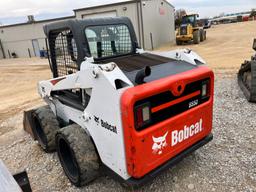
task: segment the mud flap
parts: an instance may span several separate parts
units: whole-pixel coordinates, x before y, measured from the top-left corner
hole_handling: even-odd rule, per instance
[[[36,140],[33,130],[34,125],[35,126],[32,115],[33,115],[33,114],[35,110],[30,110],[28,111],[24,111],[23,122],[23,126],[24,130],[30,134],[34,140]]]
[[[256,103],[256,61],[252,61],[245,61],[244,65],[243,63],[238,73],[238,83],[246,98],[249,102],[253,102]]]

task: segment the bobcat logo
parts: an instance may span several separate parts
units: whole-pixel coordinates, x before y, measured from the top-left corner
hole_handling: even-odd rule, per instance
[[[99,122],[99,117],[94,116],[94,120],[97,124],[98,126]]]
[[[152,147],[153,153],[156,154],[160,155],[162,154],[162,150],[167,146],[166,138],[168,134],[168,132],[166,132],[166,134],[164,136],[156,138],[153,136],[152,137],[154,143]]]

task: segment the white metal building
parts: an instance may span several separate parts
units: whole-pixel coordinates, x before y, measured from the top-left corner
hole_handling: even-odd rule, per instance
[[[81,19],[103,17],[108,17],[125,16],[130,18],[134,26],[139,43],[144,49],[151,50],[163,44],[174,42],[175,39],[174,8],[167,0],[131,0],[127,1],[124,1],[117,3],[83,8],[74,10],[75,15],[73,16],[53,19],[50,20],[34,21],[33,17],[29,16],[29,22],[11,25],[0,26],[0,58],[11,58],[14,52],[17,57],[29,57],[40,56],[40,50],[46,49],[45,36],[43,30],[43,25],[51,22],[64,20],[78,18],[76,19]]]
[[[66,17],[64,18],[55,19],[40,21],[30,21],[27,23],[23,23],[5,26],[0,26],[0,58],[11,58],[13,53],[14,53],[19,57],[35,57],[33,56],[39,57],[40,55],[40,50],[46,49],[45,39],[45,35],[43,29],[43,25],[52,22],[60,20],[71,19],[76,17]]]

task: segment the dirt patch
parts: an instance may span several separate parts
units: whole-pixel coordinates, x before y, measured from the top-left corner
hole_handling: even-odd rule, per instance
[[[158,49],[158,51],[162,51],[171,50],[179,48],[190,48],[201,56],[208,64],[211,68],[217,71],[225,69],[232,69],[237,70],[245,59],[250,59],[253,52],[252,47],[253,39],[256,38],[256,21],[249,21],[251,22],[246,22],[229,24],[213,26],[213,27],[207,30],[207,41],[203,42],[198,45],[192,45],[194,44],[180,46],[172,45],[168,44]]]
[[[1,122],[14,115],[41,102],[42,102],[40,98],[37,93],[37,83],[41,80],[50,78],[51,76],[50,70],[48,64],[48,60],[44,59],[38,59],[32,58],[34,59],[20,59],[4,60],[0,60],[0,74],[1,72],[0,81],[0,98],[1,102],[0,109],[0,122]]]

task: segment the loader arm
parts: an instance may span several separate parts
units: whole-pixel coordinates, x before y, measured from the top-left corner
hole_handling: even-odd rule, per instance
[[[42,81],[38,83],[38,91],[40,95],[42,98],[49,97],[51,96],[51,92],[56,91],[66,90],[77,89],[91,89],[94,87],[95,83],[95,79],[100,75],[104,75],[108,80],[113,87],[113,88],[117,89],[115,84],[115,80],[117,79],[121,80],[127,84],[127,86],[133,86],[132,82],[130,81],[118,67],[115,63],[102,64],[98,64],[98,65],[86,62],[84,62],[81,66],[81,70],[77,72],[74,74],[68,75],[61,77],[55,78],[48,80]]]

